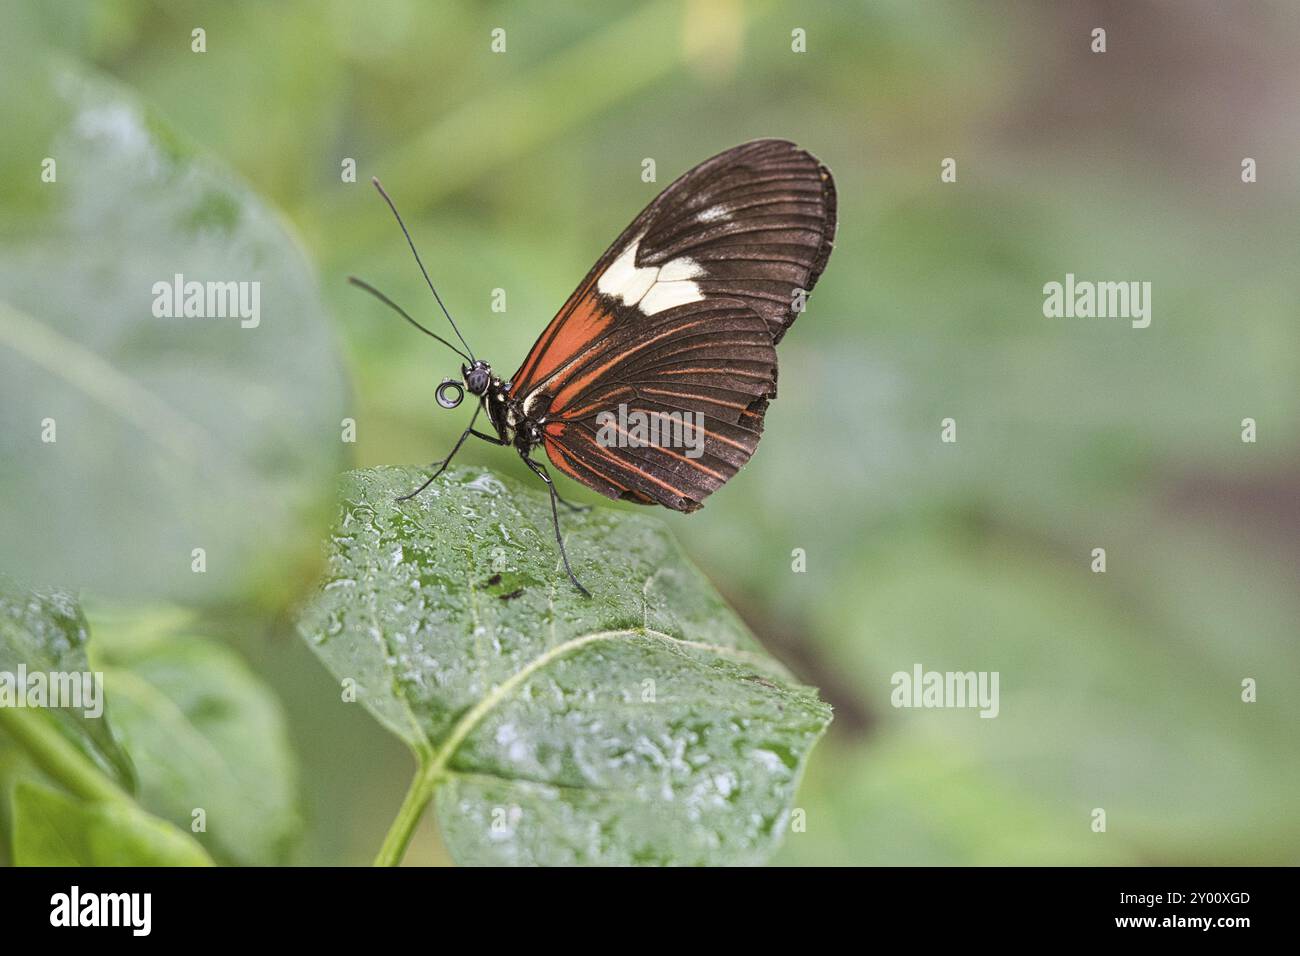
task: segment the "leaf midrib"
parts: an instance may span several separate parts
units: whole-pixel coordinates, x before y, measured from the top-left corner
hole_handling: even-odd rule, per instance
[[[650,628],[633,628],[594,632],[572,638],[551,647],[520,668],[482,697],[457,721],[420,774],[431,788],[448,773],[448,765],[461,745],[492,711],[532,678],[551,664],[592,643],[640,636],[661,640],[677,646],[700,650],[747,663],[767,664],[760,656],[737,648],[686,640]]]

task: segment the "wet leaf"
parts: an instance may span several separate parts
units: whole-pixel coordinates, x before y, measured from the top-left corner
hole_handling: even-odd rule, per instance
[[[437,807],[444,838],[457,860],[466,863],[751,863],[763,861],[781,839],[806,756],[830,720],[829,708],[766,653],[676,545],[659,519],[605,508],[561,517],[574,570],[595,597],[579,596],[559,569],[547,496],[479,470],[452,470],[412,503],[393,500],[423,480],[418,470],[389,468],[351,473],[346,481],[326,579],[300,622],[301,631],[336,676],[355,683],[358,698],[384,725],[407,741],[438,776]]]
[[[77,675],[92,673],[87,657],[88,630],[84,616],[74,596],[61,590],[29,591],[0,577],[0,681],[11,682],[11,693],[21,694],[34,675],[41,674],[47,682],[50,674]],[[128,791],[133,785],[132,763],[117,741],[106,716],[107,706],[99,715],[87,716],[104,704],[104,692],[101,684],[96,702],[84,698],[82,708],[61,706],[24,709],[49,722],[98,769]],[[0,706],[14,706],[17,700],[6,701],[0,691]],[[28,681],[19,682],[20,668]]]

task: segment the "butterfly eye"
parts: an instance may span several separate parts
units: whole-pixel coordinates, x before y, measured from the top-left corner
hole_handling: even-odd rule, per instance
[[[458,380],[448,378],[444,380],[437,388],[435,394],[438,404],[445,409],[454,409],[463,401],[464,393],[464,388]]]

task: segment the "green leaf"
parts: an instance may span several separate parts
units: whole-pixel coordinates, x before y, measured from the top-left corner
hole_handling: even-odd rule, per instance
[[[393,501],[424,479],[417,470],[387,468],[351,473],[346,480],[325,583],[300,620],[301,631],[337,678],[355,681],[359,701],[422,757],[422,772],[413,791],[418,814],[420,780],[437,789],[438,818],[455,859],[470,864],[757,863],[780,842],[807,754],[830,721],[830,709],[767,654],[680,551],[660,520],[606,508],[561,517],[574,570],[595,597],[579,596],[559,568],[547,496],[479,470],[452,469],[413,502]]]
[[[233,178],[201,159],[118,88],[47,60],[22,63],[23,82],[0,94],[0,125],[10,138],[0,168],[8,187],[0,197],[0,445],[0,570],[119,596],[161,595],[208,602],[249,596],[282,597],[288,575],[300,573],[327,515],[331,479],[341,459],[344,381],[314,276],[282,219]],[[178,274],[191,281],[258,283],[259,320],[155,316],[156,284],[173,283]],[[56,181],[42,182],[42,158],[55,160]]]
[[[102,810],[94,819],[112,820],[125,813],[155,813],[188,831],[196,809],[203,809],[206,830],[197,837],[219,860],[243,864],[283,863],[298,831],[296,768],[279,704],[232,651],[190,634],[190,619],[170,609],[107,613],[98,618],[87,664],[87,622],[73,597],[63,592],[31,593],[0,591],[0,671],[11,672],[21,663],[30,671],[93,671],[102,674],[102,689],[112,707],[101,718],[83,718],[81,712],[48,708],[0,708],[0,746],[13,740],[22,747],[0,749],[0,783],[34,779],[37,766],[89,804],[128,804],[129,810]],[[136,803],[103,778],[106,772],[127,787],[132,767],[139,781]],[[0,820],[9,835],[14,825]]]
[[[0,577],[0,681],[13,681],[13,693],[23,694],[24,688],[16,686],[20,666],[30,678],[36,674],[82,675],[91,672],[86,653],[88,634],[85,618],[73,595],[61,590],[27,591]],[[132,763],[115,738],[107,717],[107,706],[99,716],[88,716],[96,707],[59,707],[15,708],[16,701],[5,701],[0,690],[0,706],[6,709],[0,716],[0,727],[5,726],[7,719],[47,724],[97,768],[126,790],[133,787]],[[103,705],[103,685],[100,681],[97,705]]]
[[[189,830],[195,809],[203,810],[206,830],[194,836],[219,860],[244,865],[282,865],[299,833],[297,770],[280,705],[237,655],[220,644],[184,633],[167,635],[141,646],[126,628],[96,628],[97,658],[105,660],[105,680],[112,696],[114,725],[134,760],[139,778],[138,800],[147,810]]]
[[[202,866],[212,864],[201,847],[186,834],[167,823],[151,816],[129,802],[83,803],[59,792],[26,780],[19,780],[13,788],[13,858],[17,866]]]

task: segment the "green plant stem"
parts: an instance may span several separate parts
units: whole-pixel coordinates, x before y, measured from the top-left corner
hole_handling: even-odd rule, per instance
[[[374,862],[374,866],[394,867],[400,865],[420,819],[442,777],[441,764],[425,756],[389,829]]]
[[[132,802],[131,797],[111,780],[79,750],[61,734],[55,726],[40,713],[23,708],[3,707],[0,711],[0,725],[11,735],[42,770],[76,796],[95,802]]]

